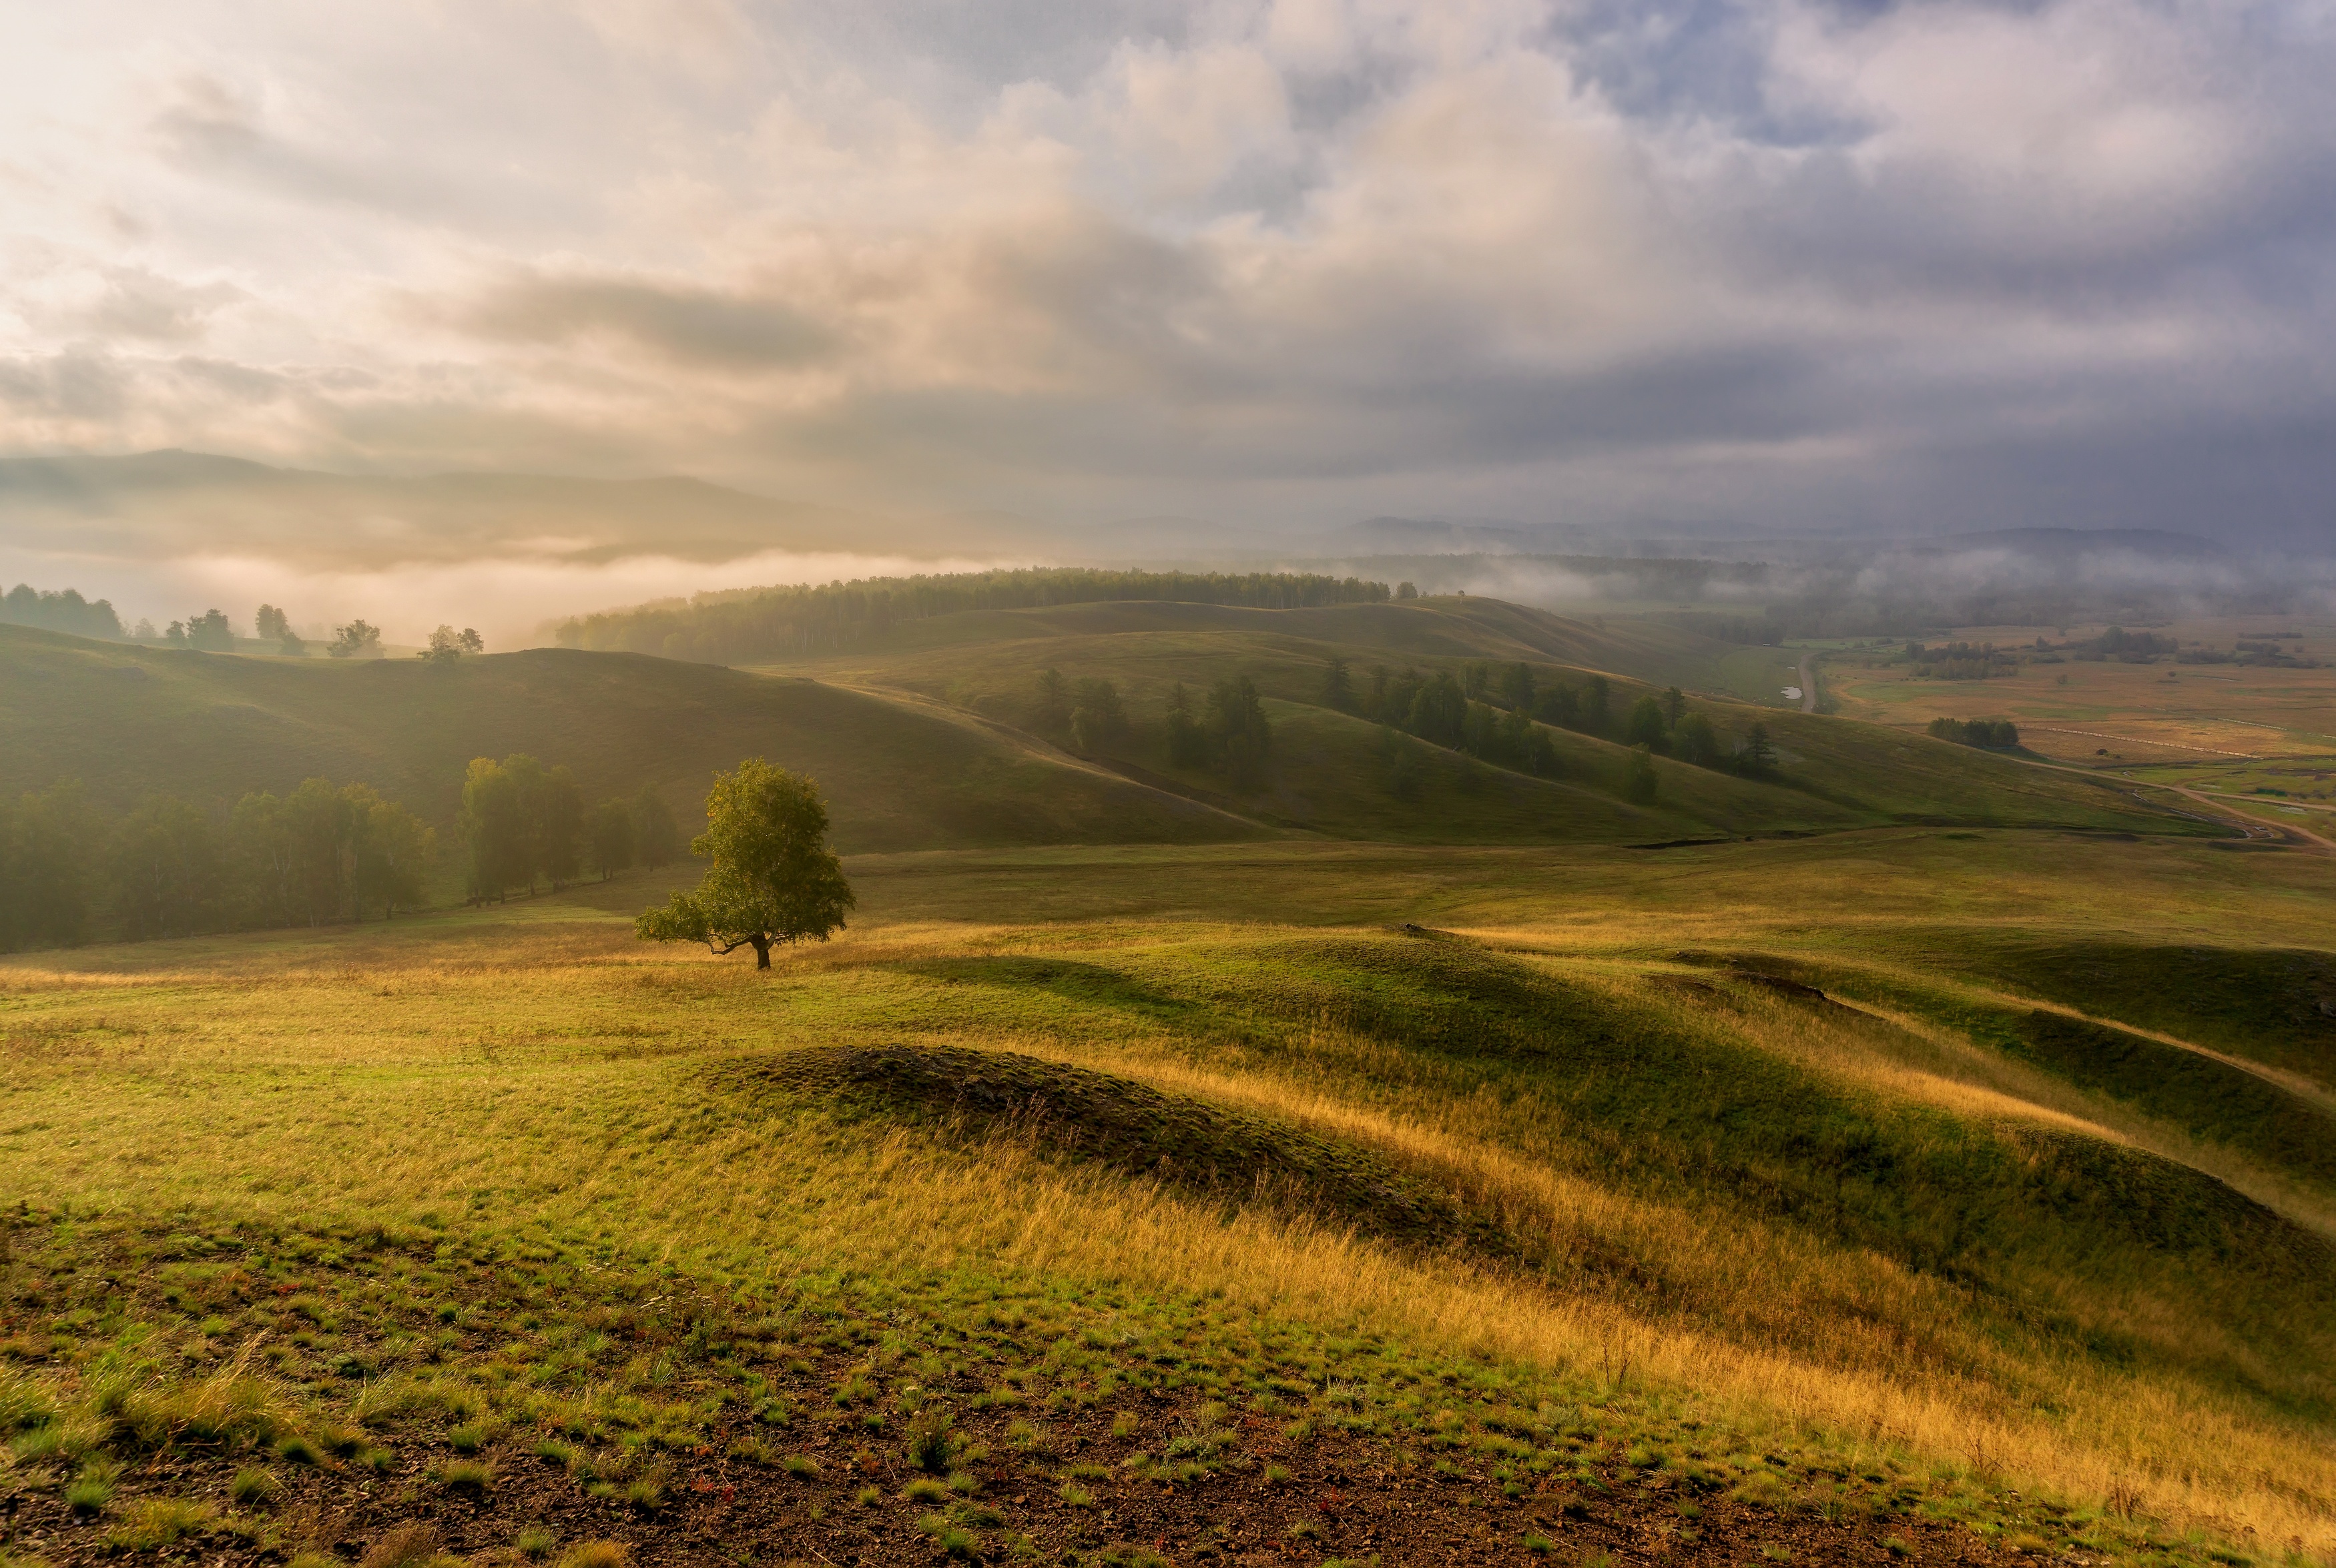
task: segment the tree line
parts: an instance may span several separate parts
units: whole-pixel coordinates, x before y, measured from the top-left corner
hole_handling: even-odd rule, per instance
[[[2013,721],[1981,720],[1962,721],[1942,717],[1931,721],[1926,730],[1930,737],[1981,749],[2006,749],[2019,747],[2020,740],[2017,726]]]
[[[588,810],[579,788],[565,766],[548,767],[523,752],[501,760],[475,758],[467,769],[457,824],[466,854],[466,895],[472,903],[503,900],[518,886],[533,893],[541,883],[556,888],[588,870],[603,879],[639,864],[656,869],[678,858],[682,840],[675,818],[653,789],[646,787],[630,798],[607,799]]]
[[[19,624],[94,638],[121,639],[123,634],[122,622],[110,602],[102,598],[92,603],[72,587],[59,592],[37,590],[21,582],[0,598],[0,624]]]
[[[95,940],[141,940],[393,917],[425,902],[438,862],[438,835],[419,818],[362,782],[338,785],[318,777],[283,795],[250,791],[222,813],[161,794],[116,817],[101,812],[71,780],[0,804],[0,951],[75,945]],[[639,864],[655,869],[679,858],[683,838],[671,811],[651,789],[588,808],[569,773],[522,755],[472,762],[465,779],[458,832],[472,902],[504,898],[517,886],[559,886],[588,871],[604,878]]]
[[[1241,675],[1213,682],[1196,703],[1181,681],[1173,687],[1163,718],[1162,759],[1171,768],[1215,772],[1244,791],[1263,786],[1273,730],[1263,710],[1261,695],[1251,676]],[[1067,739],[1074,749],[1085,753],[1112,750],[1131,739],[1132,727],[1124,700],[1115,683],[1105,678],[1085,678],[1073,682],[1051,667],[1038,673],[1034,727],[1043,733]]]
[[[175,797],[155,796],[123,816],[109,818],[91,806],[75,782],[0,804],[0,949],[72,945],[104,936],[132,940],[338,922],[414,908],[425,895],[436,837],[417,817],[359,782],[338,786],[319,777],[286,794],[248,793],[222,818]]]
[[[573,618],[556,628],[555,638],[563,646],[725,663],[807,654],[851,647],[898,624],[966,611],[1019,609],[1094,602],[1163,601],[1280,609],[1388,600],[1387,585],[1356,578],[1289,573],[1209,574],[1081,568],[1025,568],[793,586],[699,595],[688,602],[653,605]]]
[[[1325,668],[1322,703],[1436,744],[1471,754],[1495,765],[1555,777],[1563,767],[1544,725],[1613,740],[1652,755],[1670,756],[1693,765],[1758,778],[1774,769],[1775,751],[1765,723],[1754,722],[1741,745],[1730,744],[1704,713],[1690,711],[1679,687],[1643,696],[1618,715],[1611,682],[1602,675],[1544,678],[1523,662],[1504,665],[1474,662],[1459,671],[1374,668],[1359,689],[1344,660],[1333,658]],[[1632,764],[1625,792],[1651,795],[1654,769]]]

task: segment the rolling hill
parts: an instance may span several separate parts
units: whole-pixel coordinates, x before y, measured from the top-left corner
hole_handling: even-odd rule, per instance
[[[0,626],[0,791],[79,779],[98,804],[118,811],[155,792],[216,806],[251,789],[284,790],[310,775],[366,781],[441,823],[450,820],[468,759],[523,750],[572,769],[589,796],[658,788],[686,814],[713,769],[759,754],[821,779],[833,804],[838,841],[849,852],[1015,844],[1188,842],[1299,832],[1340,838],[1466,843],[1649,842],[1922,821],[2181,833],[2200,828],[2105,786],[1881,728],[1697,699],[1725,738],[1767,724],[1781,765],[1756,779],[1659,758],[1654,799],[1628,799],[1629,749],[1602,737],[1549,728],[1555,769],[1543,777],[1401,736],[1321,701],[1328,661],[1435,670],[1526,662],[1543,682],[1608,671],[1618,712],[1653,682],[1701,669],[1712,647],[1683,633],[1640,624],[1600,629],[1497,602],[1457,598],[1281,610],[1142,602],[968,612],[904,622],[846,652],[786,667],[743,671],[635,654],[552,649],[460,660],[284,661],[108,644]],[[1269,769],[1255,789],[1166,760],[1161,726],[1171,692],[1238,676],[1254,680],[1275,732]],[[1116,682],[1130,711],[1124,731],[1081,748],[1033,713],[1037,672]]]
[[[1211,840],[1260,836],[1257,825],[1076,760],[976,716],[802,680],[774,678],[639,656],[542,650],[433,665],[420,660],[289,661],[128,647],[0,626],[0,790],[13,792],[77,779],[99,806],[119,811],[156,792],[216,806],[250,790],[285,791],[310,775],[366,781],[439,823],[452,821],[468,760],[525,751],[572,769],[589,798],[658,787],[688,821],[714,769],[763,753],[820,778],[832,800],[837,842],[852,852],[992,844]]]

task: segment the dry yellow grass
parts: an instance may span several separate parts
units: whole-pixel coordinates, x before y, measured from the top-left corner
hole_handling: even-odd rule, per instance
[[[933,917],[908,908],[760,982],[740,968],[630,946],[608,917],[556,905],[352,940],[267,939],[72,956],[0,968],[0,1188],[37,1205],[150,1215],[186,1211],[488,1224],[514,1232],[596,1236],[712,1271],[979,1267],[1119,1281],[1673,1391],[1737,1419],[1848,1444],[1896,1445],[2083,1496],[2127,1487],[2166,1520],[2336,1552],[2336,1466],[2326,1428],[2190,1378],[2152,1375],[1993,1338],[1959,1286],[1742,1211],[1708,1212],[1611,1183],[1533,1100],[1344,1091],[1306,1070],[1139,1020],[1029,1029],[917,977],[916,966],[983,955],[1149,953],[1260,934],[1207,923],[1188,879],[1183,924],[1114,917],[1046,927]],[[1675,1283],[1672,1298],[1404,1253],[1320,1222],[1220,1208],[1161,1187],[1059,1165],[1011,1140],[955,1147],[913,1131],[745,1113],[706,1097],[696,1064],[739,1051],[907,1035],[1073,1061],[1316,1127],[1436,1174],[1562,1257],[1619,1253]],[[1638,946],[1806,936],[1830,952],[1867,922],[1886,925],[1891,895],[1817,921],[1777,893],[1766,914],[1598,902],[1592,875],[1543,892],[1494,877],[1475,891],[1485,937],[1605,999],[1796,1065],[1859,1099],[2117,1139],[2189,1162],[2328,1232],[2327,1196],[1985,1051],[1914,1015],[1831,1016],[1753,994],[1714,1014],[1660,990]],[[1297,1053],[1369,1063],[1402,1048],[1326,1021],[1299,1032]],[[2029,870],[2032,908],[2072,898],[2065,876]],[[2135,1324],[2142,1336],[2215,1338],[2211,1321]],[[2020,903],[2018,879],[1983,896]]]

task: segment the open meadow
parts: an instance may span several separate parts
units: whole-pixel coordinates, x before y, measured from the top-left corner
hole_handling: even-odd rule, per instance
[[[2318,827],[2314,808],[2336,801],[2336,626],[2285,616],[2178,620],[2154,632],[2187,650],[2271,649],[2277,656],[2256,663],[2197,663],[2163,653],[2131,662],[2055,657],[2000,666],[1986,679],[1922,678],[1905,664],[1879,662],[1872,646],[1840,645],[1829,652],[1823,665],[1825,691],[1844,716],[1919,728],[1935,718],[2012,720],[2026,750],[2054,762],[2202,791],[2272,819],[2301,819]],[[2107,627],[2001,627],[1958,628],[1948,641],[2021,650],[2037,642],[2098,637]]]
[[[1996,1559],[2272,1562],[2335,1548],[2336,962],[2321,951],[2336,886],[2324,857],[2214,842],[2007,831],[1888,829],[1660,850],[1305,844],[901,853],[847,861],[863,911],[837,940],[752,966],[635,941],[628,917],[678,878],[638,872],[557,895],[361,926],[22,954],[0,964],[0,1181],[11,1196],[0,1337],[15,1562],[126,1554],[323,1563],[334,1553],[521,1561],[615,1541],[646,1562],[1755,1562]]]

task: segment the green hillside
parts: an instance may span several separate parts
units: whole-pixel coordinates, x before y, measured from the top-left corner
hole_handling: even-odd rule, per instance
[[[756,753],[820,778],[832,801],[838,842],[854,851],[993,844],[1135,841],[1183,842],[1254,837],[1262,829],[1200,804],[1084,765],[968,714],[795,679],[778,679],[641,656],[540,650],[433,664],[419,660],[292,661],[110,645],[22,628],[0,627],[0,792],[9,794],[78,779],[102,808],[124,810],[150,793],[170,793],[200,804],[231,801],[248,790],[286,791],[310,776],[364,780],[438,822],[451,821],[469,759],[524,751],[573,769],[589,799],[657,786],[689,819],[712,772]]]
[[[1698,690],[1724,646],[1659,623],[1618,621],[1598,627],[1513,604],[1457,597],[1281,610],[1166,603],[1099,604],[941,615],[898,624],[851,652],[759,667],[918,694],[1025,729],[1038,729],[1035,681],[1040,670],[1113,681],[1125,695],[1133,721],[1125,736],[1091,749],[1092,760],[1275,825],[1340,837],[1430,842],[1657,841],[1701,836],[1828,830],[1879,822],[2059,826],[2163,833],[2200,831],[2200,824],[2156,811],[2108,786],[1877,726],[1760,708]],[[1769,779],[1747,779],[1658,757],[1657,800],[1635,806],[1622,797],[1629,750],[1611,740],[1550,727],[1560,766],[1554,778],[1535,778],[1451,751],[1395,741],[1383,728],[1323,706],[1324,671],[1338,657],[1359,682],[1375,666],[1462,671],[1471,664],[1528,664],[1541,682],[1606,675],[1618,715],[1638,698],[1678,682],[1732,742],[1762,722],[1779,749],[1781,765]],[[1241,675],[1255,681],[1280,731],[1265,789],[1236,793],[1205,772],[1167,769],[1160,721],[1177,683],[1195,700],[1208,684]],[[1393,754],[1408,747],[1419,753],[1411,787],[1398,789]]]
[[[1656,757],[1654,798],[1631,799],[1629,749],[1611,739],[1543,725],[1554,766],[1542,776],[1410,738],[1323,703],[1323,673],[1334,656],[1355,671],[1530,665],[1543,682],[1605,673],[1618,715],[1667,670],[1693,670],[1711,648],[1688,634],[1644,623],[1597,627],[1503,603],[1457,598],[1279,609],[1137,601],[973,611],[902,621],[867,636],[851,652],[779,669],[740,671],[635,654],[555,649],[459,660],[284,661],[98,644],[0,626],[0,793],[76,779],[112,812],[162,792],[210,808],[250,790],[285,791],[309,776],[364,780],[442,825],[451,820],[465,762],[521,750],[572,769],[589,798],[656,788],[686,809],[713,770],[754,754],[818,777],[833,804],[839,843],[851,852],[1009,844],[1195,842],[1287,833],[1418,843],[1658,842],[1912,821],[2196,833],[2195,820],[2155,812],[2106,786],[1891,730],[1695,699],[1730,746],[1762,721],[1775,739],[1779,766],[1756,778]],[[1254,681],[1275,734],[1266,769],[1251,782],[1168,761],[1162,724],[1171,692],[1240,677]],[[1037,672],[1115,682],[1129,709],[1124,731],[1085,745],[1034,711]]]

